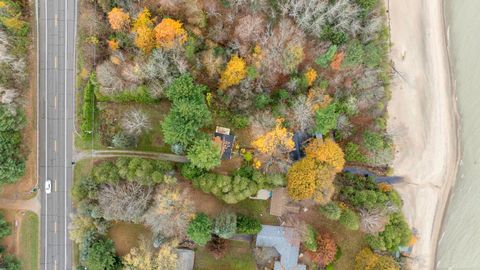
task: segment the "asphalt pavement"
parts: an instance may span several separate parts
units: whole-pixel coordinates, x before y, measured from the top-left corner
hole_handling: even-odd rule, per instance
[[[39,182],[41,194],[41,269],[72,269],[72,244],[69,238],[67,229],[71,207],[70,189],[72,185],[72,160],[74,115],[75,75],[75,60],[76,0],[37,0],[37,35],[39,80],[38,93],[38,114],[39,150],[38,154],[39,170]],[[52,189],[50,194],[45,194],[44,183],[48,178],[52,183]]]

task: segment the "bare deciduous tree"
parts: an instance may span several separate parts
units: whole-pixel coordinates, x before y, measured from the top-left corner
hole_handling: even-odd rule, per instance
[[[151,200],[152,194],[152,188],[140,185],[134,182],[123,182],[115,185],[103,185],[98,193],[98,203],[103,215],[106,220],[115,220],[130,221],[138,223],[145,212]]]
[[[166,237],[171,237],[184,238],[188,224],[190,220],[194,215],[194,208],[193,204],[186,196],[186,194],[177,187],[169,185],[163,185],[158,187],[153,204],[143,217],[144,223],[151,228],[152,232],[157,235],[162,235]]]
[[[361,223],[360,224],[360,228],[363,232],[372,234],[380,232],[384,230],[385,226],[388,221],[388,217],[386,216],[384,212],[379,209],[375,209],[371,210],[361,209],[360,212]]]
[[[151,129],[151,124],[148,115],[144,112],[141,111],[137,109],[133,109],[131,110],[126,112],[121,122],[121,125],[123,129],[127,134],[135,136],[138,136],[147,131]]]
[[[306,96],[302,95],[297,97],[293,104],[292,109],[292,119],[295,125],[299,132],[304,132],[312,128],[315,123],[314,118],[314,114],[312,104]]]
[[[270,83],[275,83],[278,75],[291,73],[296,67],[297,61],[303,59],[303,49],[305,41],[305,36],[302,30],[297,27],[289,18],[282,18],[276,27],[272,30],[267,32],[267,33],[262,39],[261,43],[264,50],[262,54],[264,56],[262,60],[262,70],[267,79]]]
[[[126,86],[125,83],[117,70],[117,68],[114,64],[109,61],[106,61],[99,65],[98,65],[96,69],[97,79],[101,87],[100,88],[101,93],[105,95],[113,95],[125,89]]]
[[[333,26],[337,30],[354,35],[358,34],[361,29],[361,25],[359,17],[360,9],[352,0],[339,0],[335,1],[321,0],[287,0],[281,7],[282,13],[291,17],[296,21],[298,25],[308,33],[313,35],[320,36],[324,27],[328,24]]]

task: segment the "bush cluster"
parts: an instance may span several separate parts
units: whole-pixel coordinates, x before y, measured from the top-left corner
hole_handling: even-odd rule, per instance
[[[245,170],[239,169],[236,173],[230,176],[211,173],[207,173],[192,179],[194,186],[201,189],[206,193],[210,193],[230,204],[235,204],[256,194],[259,189],[276,187],[284,185],[284,178],[282,175],[276,174],[265,175],[258,171],[254,170]]]

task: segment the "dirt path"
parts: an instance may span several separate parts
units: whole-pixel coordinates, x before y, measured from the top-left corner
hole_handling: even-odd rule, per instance
[[[155,159],[166,160],[175,162],[184,163],[189,162],[186,156],[165,153],[155,152],[151,152],[128,150],[94,150],[93,152],[89,151],[85,151],[79,152],[74,154],[73,159],[77,161],[88,158],[98,158],[121,157],[126,157],[124,156],[133,157],[139,157]]]
[[[3,198],[0,198],[0,207],[3,209],[27,210],[31,211],[35,213],[40,216],[40,212],[41,206],[39,199],[39,198],[38,194],[37,196],[31,199],[27,200],[15,200]]]

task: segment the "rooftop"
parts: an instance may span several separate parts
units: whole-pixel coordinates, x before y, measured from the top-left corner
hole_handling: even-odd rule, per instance
[[[298,233],[293,229],[289,227],[274,226],[266,225],[262,225],[262,229],[257,236],[256,241],[256,247],[274,247],[278,252],[281,256],[280,261],[276,261],[274,265],[274,270],[306,270],[306,266],[302,264],[298,264],[299,250],[300,242]]]

